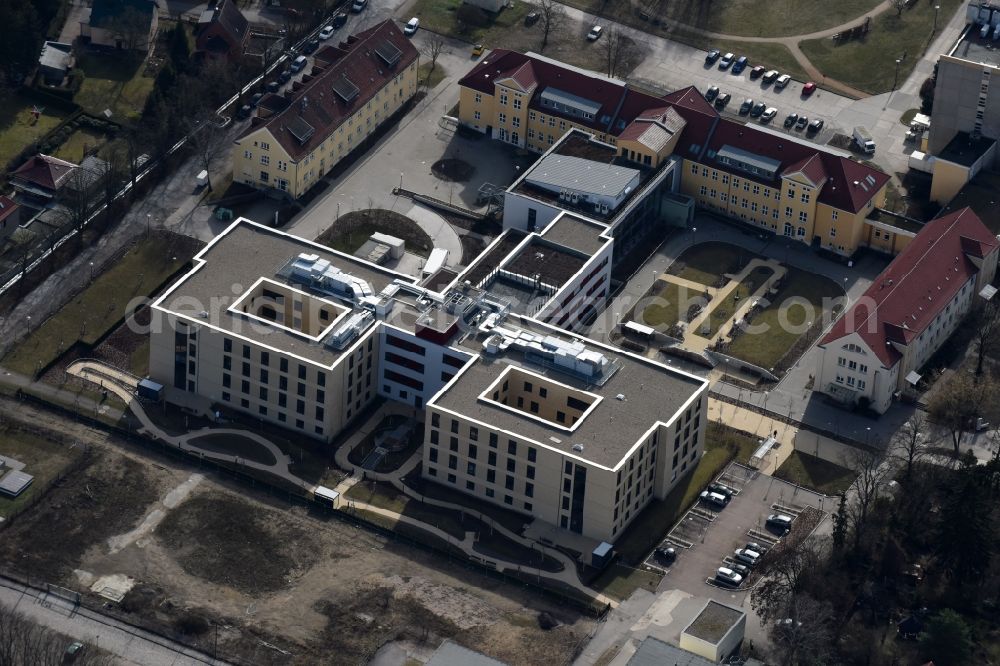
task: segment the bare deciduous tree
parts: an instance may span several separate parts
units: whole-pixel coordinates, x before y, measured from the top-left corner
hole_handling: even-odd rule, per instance
[[[108,21],[106,27],[112,34],[115,40],[121,42],[121,47],[134,56],[137,49],[146,45],[150,31],[150,20],[147,16],[135,9],[127,7],[123,12]]]
[[[755,586],[751,594],[751,605],[765,623],[783,617],[799,589],[802,577],[817,569],[823,559],[815,541],[802,540],[793,544],[786,541],[774,552],[770,553],[763,566],[758,571],[763,577],[760,583]]]
[[[637,50],[634,42],[616,25],[607,30],[604,40],[604,45],[607,73],[609,77],[621,77],[628,73],[635,64]]]
[[[911,0],[890,0],[890,6],[897,11],[897,17],[900,17],[902,13],[906,8]]]
[[[806,664],[819,665],[833,663],[835,648],[834,633],[835,617],[832,605],[828,602],[818,600],[806,595],[801,595],[792,599],[783,617],[770,624],[769,633],[773,647],[775,662],[785,666],[796,664]]]
[[[890,454],[904,465],[905,471],[905,477],[907,481],[911,478],[913,465],[924,456],[926,452],[923,446],[927,439],[929,427],[925,416],[921,412],[916,412],[902,425],[892,437],[889,448]]]
[[[540,17],[542,32],[542,42],[539,50],[544,50],[551,35],[556,32],[565,24],[567,17],[565,9],[561,3],[556,0],[540,0],[538,6]]]
[[[850,525],[853,530],[855,550],[859,547],[871,513],[872,507],[882,494],[884,484],[891,470],[891,466],[885,462],[882,457],[871,451],[858,449],[852,454],[850,467],[858,472],[858,476],[848,493],[847,513]]]
[[[928,411],[932,420],[946,431],[950,436],[956,457],[959,455],[962,436],[965,431],[975,427],[975,420],[981,413],[982,406],[996,399],[997,391],[996,385],[989,376],[977,378],[965,371],[959,371],[936,390],[928,406]]]
[[[0,606],[0,664],[64,664],[64,652],[70,643],[64,637],[46,628],[32,622],[17,611]],[[109,666],[114,663],[111,656],[86,646],[72,662],[86,666]]]
[[[971,319],[975,326],[974,340],[976,347],[977,362],[976,367],[976,376],[982,376],[986,355],[997,348],[1000,335],[1000,297],[988,301],[972,313]]]
[[[422,54],[429,59],[431,65],[427,75],[429,80],[431,73],[435,70],[437,59],[444,50],[446,44],[443,38],[435,35],[429,38],[422,49]]]
[[[191,120],[190,144],[201,168],[208,173],[207,189],[210,193],[213,188],[211,176],[213,163],[219,158],[227,154],[232,144],[225,132],[219,130],[215,123],[216,119],[214,114],[203,114]]]

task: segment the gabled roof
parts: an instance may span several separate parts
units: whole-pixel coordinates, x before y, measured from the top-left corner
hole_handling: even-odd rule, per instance
[[[43,154],[37,154],[27,161],[12,173],[13,179],[25,181],[46,189],[55,190],[61,186],[76,167],[73,163]]]
[[[237,6],[233,0],[221,0],[220,4],[216,7],[215,19],[233,38],[237,43],[241,43],[249,31],[249,23]]]
[[[20,206],[7,196],[0,195],[0,221],[2,221],[14,214]]]
[[[858,334],[886,368],[890,367],[902,357],[890,342],[906,345],[923,332],[943,308],[947,307],[961,287],[980,270],[971,259],[984,257],[998,249],[998,241],[969,207],[929,222],[873,283],[853,307],[836,322],[820,344],[826,346],[852,334]]]
[[[686,121],[671,107],[662,107],[644,112],[625,129],[619,136],[619,140],[634,140],[647,147],[657,152],[663,149],[674,135],[682,131],[686,125]]]
[[[151,21],[158,4],[153,0],[93,0],[89,25],[94,26],[100,26],[120,16],[130,9],[142,15],[148,16]]]
[[[296,162],[310,153],[344,122],[418,57],[418,52],[392,20],[387,20],[352,36],[337,46],[327,46],[316,53],[314,59],[316,64],[310,76],[303,77],[304,84],[294,92],[286,91],[284,96],[292,102],[285,108],[247,129],[240,139],[265,127]],[[402,54],[395,64],[389,65],[378,52],[387,53],[386,45],[396,48]],[[349,90],[351,95],[340,94]]]
[[[807,178],[821,187],[818,197],[819,202],[839,209],[856,213],[861,211],[874,197],[890,178],[888,174],[843,156],[824,151],[814,144],[784,138],[729,119],[720,119],[709,141],[711,155],[728,145],[748,152],[775,160],[781,164],[778,174],[786,175],[801,171]],[[779,183],[779,179],[770,180],[747,173],[742,176],[775,188]],[[705,162],[713,161],[711,156]]]

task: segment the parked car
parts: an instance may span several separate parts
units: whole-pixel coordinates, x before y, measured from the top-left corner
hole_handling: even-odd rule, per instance
[[[711,65],[715,63],[721,56],[721,52],[717,49],[711,49],[707,54],[705,58],[705,62],[707,65]]]
[[[763,112],[760,117],[760,122],[764,123],[768,123],[773,120],[777,113],[777,109],[774,107],[767,107]]]
[[[722,93],[715,99],[714,104],[716,108],[721,109],[725,107],[731,100],[731,93]]]
[[[413,16],[406,24],[404,27],[404,34],[410,36],[414,34],[419,28],[419,18]]]
[[[720,90],[719,90],[718,86],[710,86],[706,91],[705,96],[706,100],[711,101],[715,99],[719,94]]]
[[[748,77],[752,80],[762,77],[766,69],[762,66],[758,65],[752,68]]]
[[[817,133],[823,129],[825,122],[821,119],[815,119],[809,123],[807,132],[814,134]]]
[[[793,519],[792,517],[784,514],[770,514],[766,520],[766,525],[786,533],[791,528]]]
[[[749,114],[751,110],[754,106],[754,101],[750,98],[745,98],[741,105],[739,109],[739,114],[744,115]]]
[[[723,495],[706,491],[700,492],[699,499],[703,502],[720,508],[724,508],[728,504],[729,499]]]
[[[721,70],[725,70],[729,68],[733,63],[735,56],[733,53],[729,52],[722,56],[722,57],[719,61],[718,68]]]
[[[283,84],[290,80],[292,73],[291,69],[285,69],[278,75],[277,79],[279,84]]]
[[[603,31],[603,27],[598,25],[593,25],[586,37],[588,41],[595,41],[601,37]]]
[[[345,25],[348,19],[347,13],[343,12],[338,12],[334,17],[331,22],[332,27],[336,30]]]
[[[795,129],[800,130],[804,129],[808,125],[809,121],[808,116],[802,116],[798,118],[795,124]]]
[[[782,89],[787,86],[791,79],[789,75],[783,74],[778,77],[775,81],[774,86],[775,89]]]
[[[484,46],[481,44],[475,44],[471,52],[473,57],[477,58],[481,56],[484,51]]]
[[[744,69],[748,66],[749,62],[747,56],[739,56],[733,64],[731,72],[738,75],[741,74]]]
[[[248,104],[240,107],[235,114],[237,119],[242,120],[249,118],[252,112],[252,107]]]
[[[525,17],[524,22],[525,26],[530,26],[534,24],[539,20],[540,16],[539,12],[534,11],[529,13]]]
[[[750,572],[750,567],[744,564],[738,563],[728,563],[727,567],[731,569],[745,578]]]
[[[279,81],[272,81],[267,83],[265,87],[266,91],[270,93],[276,93],[279,91],[281,84]]]
[[[743,547],[756,552],[762,555],[768,550],[756,542],[749,542]]]
[[[259,106],[258,105],[263,96],[263,93],[256,93],[251,97],[250,104],[253,107]]]
[[[721,494],[731,499],[734,494],[734,490],[720,483],[714,482],[708,485],[707,488],[709,491]]]
[[[292,63],[288,69],[293,73],[297,73],[303,70],[306,66],[308,62],[307,58],[303,54],[294,59]]]
[[[358,13],[365,9],[367,4],[368,0],[354,0],[354,1],[351,7],[351,12]]]
[[[769,70],[764,74],[762,79],[763,83],[773,83],[779,76],[779,71],[771,69],[773,70]]]
[[[332,36],[335,31],[334,25],[327,25],[319,32],[318,37],[320,40],[324,41],[328,39]]]
[[[784,121],[784,127],[789,128],[793,127],[798,119],[798,113],[791,113],[787,115]]]
[[[760,558],[760,553],[745,548],[743,549],[737,549],[734,553],[734,559],[748,566],[754,566]]]
[[[69,645],[63,654],[62,663],[67,664],[74,663],[86,649],[86,645],[78,640]]]
[[[675,561],[677,556],[676,550],[672,547],[657,547],[654,552],[656,559],[664,563],[671,563]]]
[[[725,585],[739,586],[743,580],[743,576],[736,572],[732,569],[727,567],[719,567],[715,577],[716,581]]]
[[[319,47],[320,43],[320,39],[312,39],[307,42],[302,49],[303,53],[308,55],[314,53]]]
[[[808,82],[803,85],[802,96],[809,96],[815,91],[817,86],[815,82]]]

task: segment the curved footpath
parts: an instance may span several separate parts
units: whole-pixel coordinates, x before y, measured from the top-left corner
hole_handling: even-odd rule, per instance
[[[130,374],[96,361],[82,360],[73,363],[66,369],[69,373],[100,385],[122,399],[142,424],[140,432],[187,452],[210,459],[234,463],[272,474],[312,492],[315,486],[292,474],[288,467],[288,457],[272,442],[247,430],[228,428],[202,428],[183,435],[170,435],[152,421],[135,395],[139,379]],[[473,515],[507,538],[525,547],[538,548],[564,566],[560,572],[537,571],[539,577],[557,581],[570,586],[591,597],[598,603],[617,607],[616,601],[582,584],[576,574],[576,562],[560,551],[542,545],[512,532],[489,517],[466,506],[422,496],[402,482],[402,478],[418,465],[421,458],[418,450],[394,472],[380,473],[363,470],[349,461],[348,457],[351,450],[362,442],[370,430],[355,432],[335,453],[335,460],[340,467],[351,472],[350,477],[339,484],[335,490],[343,494],[359,481],[362,471],[366,477],[389,483],[405,494],[428,504]],[[474,549],[476,532],[467,532],[462,540],[432,525],[381,507],[351,499],[350,504],[353,508],[371,512],[424,530],[445,541],[476,560],[495,562],[498,571],[530,571],[535,568],[513,561],[486,555]],[[201,448],[193,440],[208,434],[230,434],[247,438],[264,447],[275,456],[275,464],[269,465]],[[412,412],[401,406],[391,403],[377,412],[376,416]]]

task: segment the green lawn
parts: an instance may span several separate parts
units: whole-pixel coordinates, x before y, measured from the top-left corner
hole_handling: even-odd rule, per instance
[[[431,71],[431,64],[429,60],[420,65],[418,69],[418,79],[426,88],[431,89],[435,87],[447,76],[447,72],[443,66],[439,63]]]
[[[67,349],[78,340],[93,344],[124,316],[130,300],[138,296],[146,296],[156,289],[188,260],[186,256],[171,257],[170,252],[164,252],[162,240],[151,237],[133,248],[115,265],[95,279],[93,283],[46,321],[3,359],[3,366],[20,373],[32,375]],[[90,275],[81,275],[81,279],[87,279]]]
[[[653,593],[663,577],[661,574],[628,566],[619,562],[615,562],[609,566],[591,583],[590,587],[595,590],[620,601],[628,599],[636,589],[644,589]]]
[[[749,261],[760,256],[740,247],[716,241],[709,241],[688,248],[677,258],[669,272],[683,279],[714,287],[723,274],[739,272]],[[678,270],[674,271],[675,266]]]
[[[804,333],[803,329],[811,322],[822,316],[825,300],[844,296],[841,287],[823,276],[789,267],[788,272],[782,280],[782,284],[769,306],[755,315],[750,330],[739,335],[731,344],[726,353],[764,368],[774,368]],[[759,333],[752,331],[760,329]]]
[[[52,107],[38,104],[45,109],[36,123],[32,119],[32,102],[12,93],[0,94],[0,167],[5,165],[33,142],[39,139],[53,129],[68,115]]]
[[[775,472],[773,476],[827,495],[837,495],[848,489],[858,475],[851,470],[809,454],[794,450],[789,457]]]
[[[697,298],[701,295],[674,283],[663,280],[658,280],[655,288],[656,294],[647,294],[643,299],[649,299],[649,304],[644,307],[639,323],[662,330],[668,329],[679,321],[681,317],[681,303]],[[655,298],[656,302],[651,301]]]
[[[111,120],[119,122],[138,119],[154,84],[154,78],[143,76],[144,65],[141,60],[120,56],[108,56],[96,54],[87,54],[78,59],[76,67],[84,72],[85,78],[79,90],[74,97],[74,101],[93,115],[102,115],[105,109],[110,109],[113,113]]]
[[[698,495],[713,478],[735,457],[742,460],[749,456],[756,441],[722,424],[711,422],[707,425],[705,452],[695,467],[682,477],[664,500],[653,500],[634,520],[616,541],[616,549],[626,564],[639,564],[650,551],[689,507],[694,503]]]
[[[728,0],[714,3],[706,0],[640,0],[637,5],[650,7],[657,17],[722,34],[770,37],[807,34],[842,24],[862,15],[879,4],[881,0],[839,0],[824,4],[820,10],[814,0],[773,0],[769,2],[754,0]],[[632,8],[633,3],[626,0],[563,0],[565,4],[591,12],[601,10],[602,14],[651,32],[658,32],[657,28],[643,19]]]
[[[418,224],[400,213],[383,209],[364,209],[343,214],[316,238],[316,242],[351,255],[367,242],[372,234],[378,232],[396,237],[405,241],[405,251],[427,257],[433,248],[433,242],[429,235],[420,228]]]
[[[4,426],[0,428],[0,456],[8,456],[25,464],[24,472],[34,476],[34,482],[17,498],[0,497],[0,517],[7,517],[19,512],[45,490],[46,486],[70,464],[79,448],[71,450],[64,445],[14,427]]]
[[[933,2],[917,1],[898,18],[893,9],[872,20],[872,29],[865,38],[836,44],[830,38],[800,42],[800,47],[804,53],[825,75],[872,94],[884,93],[892,89],[896,71],[895,59],[902,59],[899,69],[897,85],[906,79],[931,41],[936,5],[941,7],[938,23],[939,29],[946,24],[962,2],[958,0],[937,0]],[[824,11],[829,7],[840,3],[826,3]]]
[[[743,306],[746,302],[775,272],[768,266],[758,266],[743,278],[734,290],[730,292],[724,297],[720,297],[710,312],[708,319],[709,330],[705,337],[712,338],[717,334],[722,325],[731,320],[739,308]],[[703,335],[699,326],[698,334]]]
[[[523,25],[524,16],[533,9],[527,2],[516,1],[514,7],[502,10],[495,22],[491,26],[483,27],[461,24],[456,15],[464,0],[416,0],[408,14],[419,18],[421,28],[444,35],[452,36],[473,43],[483,43],[489,48],[505,45],[510,31],[516,30]]]
[[[107,136],[102,133],[86,128],[77,128],[70,136],[53,154],[57,157],[78,164],[83,160],[85,150],[92,151],[95,146],[100,146],[107,142]]]

